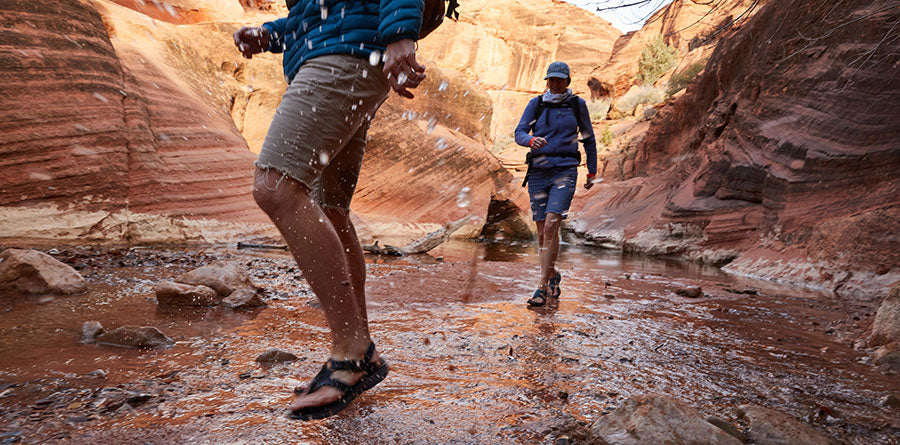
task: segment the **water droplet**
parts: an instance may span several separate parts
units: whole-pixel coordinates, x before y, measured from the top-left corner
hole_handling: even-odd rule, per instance
[[[435,145],[438,150],[443,150],[448,147],[449,144],[447,142],[446,143],[442,137],[439,137],[436,142]]]
[[[460,208],[465,208],[470,205],[471,193],[471,189],[467,186],[462,188],[461,188],[457,195],[457,206]]]
[[[381,58],[381,54],[378,50],[373,50],[369,57],[369,61],[370,65],[375,66],[379,64]]]
[[[328,7],[323,4],[321,5],[320,6],[321,18],[322,20],[326,20],[328,16]]]
[[[99,93],[96,92],[92,94],[99,100],[104,103],[108,103],[109,100],[105,97]]]
[[[449,84],[445,81],[442,81],[439,85],[438,90],[439,92],[442,91],[446,90]]]

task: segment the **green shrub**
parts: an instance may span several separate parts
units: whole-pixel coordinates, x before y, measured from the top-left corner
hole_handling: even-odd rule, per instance
[[[609,110],[610,106],[610,100],[608,99],[595,100],[597,101],[592,100],[587,102],[587,106],[589,113],[591,121],[605,119]]]
[[[643,49],[639,62],[639,74],[640,80],[643,85],[651,85],[657,81],[661,76],[675,65],[678,53],[677,49],[669,46],[665,43],[661,34],[652,38]]]
[[[671,96],[688,86],[691,82],[705,67],[708,60],[704,60],[690,65],[680,72],[674,73],[668,83],[666,94],[667,96]]]
[[[613,143],[614,136],[609,126],[605,126],[603,130],[600,135],[599,142],[604,146],[609,146]]]
[[[626,115],[630,115],[638,104],[656,104],[664,100],[665,94],[662,89],[646,85],[638,88],[627,93],[618,100],[615,105]]]

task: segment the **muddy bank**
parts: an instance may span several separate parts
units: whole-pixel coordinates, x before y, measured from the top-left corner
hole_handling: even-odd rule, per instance
[[[302,424],[283,417],[293,387],[312,376],[328,352],[326,322],[292,260],[283,252],[223,248],[100,250],[67,249],[53,255],[76,268],[89,281],[86,295],[62,297],[0,296],[0,440],[20,438],[22,443],[120,441],[219,443],[223,442],[310,443],[542,443],[564,435],[573,437],[634,394],[669,394],[702,411],[743,427],[734,410],[741,404],[752,403],[780,410],[848,443],[898,443],[898,407],[880,405],[880,400],[899,391],[896,375],[882,374],[867,362],[870,352],[853,346],[866,335],[879,301],[855,300],[728,276],[712,268],[567,247],[562,256],[563,294],[558,306],[533,311],[524,306],[538,267],[531,246],[452,243],[422,257],[368,258],[369,312],[374,339],[393,368],[388,379],[335,418]],[[151,288],[158,282],[218,260],[244,265],[264,291],[267,308],[235,312],[224,308],[158,310]],[[177,342],[171,349],[143,351],[80,343],[80,327],[86,320],[98,320],[108,329],[127,324],[154,325]],[[297,362],[263,367],[253,359],[274,347],[297,354]],[[676,289],[699,285],[705,296],[693,299],[676,295]]]

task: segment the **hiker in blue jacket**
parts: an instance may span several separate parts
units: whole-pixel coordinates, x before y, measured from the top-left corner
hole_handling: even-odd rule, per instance
[[[541,275],[537,290],[527,302],[532,306],[543,306],[560,295],[561,275],[555,266],[559,251],[559,234],[561,222],[566,216],[575,192],[578,166],[581,158],[578,149],[578,141],[583,143],[588,172],[584,188],[592,188],[596,173],[597,157],[595,139],[586,102],[567,88],[571,82],[570,69],[566,63],[558,61],[550,64],[545,77],[547,88],[543,95],[533,98],[527,105],[515,131],[515,139],[518,144],[532,148],[527,158],[528,170],[523,185],[527,184],[533,216],[537,226],[541,265]]]
[[[422,22],[423,0],[287,0],[289,16],[255,27],[245,27],[234,33],[235,44],[247,59],[263,51],[283,54],[283,67],[288,86],[272,122],[258,158],[253,197],[279,229],[311,289],[319,299],[331,331],[331,356],[310,383],[294,391],[298,394],[290,408],[291,417],[303,420],[323,418],[337,413],[361,393],[385,379],[389,369],[370,339],[365,302],[365,266],[363,254],[348,211],[361,166],[369,123],[391,89],[407,98],[425,77],[425,68],[416,61],[415,48]]]

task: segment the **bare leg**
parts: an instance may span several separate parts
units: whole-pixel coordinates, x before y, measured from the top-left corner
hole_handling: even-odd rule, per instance
[[[545,222],[538,224],[540,252],[541,266],[541,278],[539,284],[540,288],[546,290],[550,278],[556,273],[555,264],[558,256],[560,239],[559,235],[559,231],[561,223],[561,215],[553,213],[547,213]]]
[[[365,289],[366,273],[366,269],[364,255],[354,227],[349,216],[349,212],[334,208],[327,207],[323,209],[325,214],[331,222],[339,237],[344,248],[344,252],[349,266],[350,279],[363,321],[367,327],[367,315]]]
[[[273,170],[258,169],[253,192],[255,200],[269,216],[281,233],[308,283],[318,298],[330,326],[332,337],[332,358],[336,360],[359,359],[363,357],[371,340],[365,315],[364,296],[361,305],[353,281],[354,261],[333,222],[311,198],[309,189],[301,183]],[[324,405],[337,400],[342,394],[335,388],[326,386],[312,393],[298,397],[290,409]],[[333,377],[351,385],[360,379],[362,374],[336,370]]]

